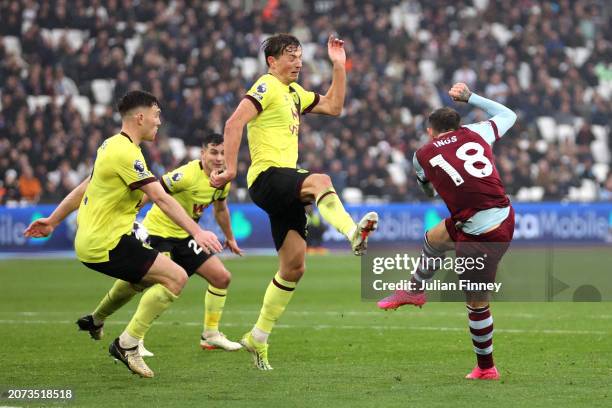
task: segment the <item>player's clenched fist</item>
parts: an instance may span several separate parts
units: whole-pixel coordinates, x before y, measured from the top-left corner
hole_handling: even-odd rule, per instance
[[[208,254],[221,252],[223,249],[223,247],[214,233],[209,231],[201,230],[193,236],[194,239],[199,246]]]
[[[468,102],[470,95],[471,97],[471,92],[468,87],[465,83],[455,83],[450,90],[449,94],[454,101],[463,102]]]

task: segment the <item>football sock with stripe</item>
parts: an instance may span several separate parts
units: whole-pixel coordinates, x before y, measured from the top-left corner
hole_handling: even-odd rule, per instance
[[[324,219],[337,230],[351,240],[352,236],[352,233],[357,226],[351,217],[346,211],[334,188],[330,187],[317,195],[316,202],[319,212]]]
[[[213,286],[209,285],[205,295],[204,322],[204,333],[217,332],[218,330],[219,322],[221,318],[226,299],[227,289],[220,289]]]
[[[423,246],[418,266],[416,270],[412,275],[411,280],[413,287],[420,288],[423,281],[427,282],[432,279],[436,271],[441,268],[445,257],[444,251],[438,250],[431,245],[425,233]]]
[[[104,322],[104,320],[128,302],[138,293],[129,282],[121,280],[116,280],[111,289],[107,293],[98,305],[92,314],[95,325],[99,325]]]
[[[473,308],[466,304],[468,310],[469,322],[469,326],[473,344],[473,347],[476,354],[478,366],[479,368],[484,369],[490,368],[494,366],[493,355],[493,319],[489,309],[489,305],[479,308]]]
[[[142,340],[152,324],[178,297],[163,285],[159,284],[155,284],[144,293],[139,303],[137,310],[125,330],[131,337]]]
[[[252,331],[253,339],[259,343],[266,343],[269,335],[276,322],[283,313],[287,305],[290,301],[297,284],[296,282],[292,282],[282,279],[278,271],[275,276],[267,287],[259,317]]]

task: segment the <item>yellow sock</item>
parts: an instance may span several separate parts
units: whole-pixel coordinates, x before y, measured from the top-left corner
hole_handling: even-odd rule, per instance
[[[226,299],[227,289],[220,289],[213,286],[209,285],[205,295],[204,327],[204,331],[218,331],[219,322],[221,318]]]
[[[103,321],[124,305],[135,296],[139,292],[134,289],[130,283],[122,280],[117,280],[98,305],[92,314],[94,319],[97,321]]]
[[[287,281],[281,278],[278,272],[268,286],[264,298],[259,317],[254,327],[265,333],[269,334],[276,322],[283,313],[292,296],[297,283]]]
[[[143,339],[146,333],[149,329],[154,321],[163,313],[178,296],[174,294],[164,286],[160,284],[155,284],[144,293],[133,317],[126,328],[126,332],[131,336],[138,339]]]
[[[316,200],[316,204],[321,215],[325,220],[350,240],[352,238],[348,235],[355,229],[356,225],[351,216],[347,213],[334,188],[330,187],[317,195]]]

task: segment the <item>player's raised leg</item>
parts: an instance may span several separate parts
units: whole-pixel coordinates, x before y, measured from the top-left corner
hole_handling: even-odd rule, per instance
[[[207,259],[195,272],[210,282],[206,291],[204,301],[204,328],[201,336],[200,345],[202,349],[210,350],[219,348],[228,351],[235,351],[241,348],[240,343],[228,340],[223,333],[219,331],[219,325],[227,297],[228,287],[231,281],[231,274],[225,267],[218,257],[213,256]]]
[[[409,304],[420,307],[426,303],[426,295],[422,285],[432,279],[436,271],[441,268],[443,262],[445,257],[445,251],[452,249],[454,245],[452,239],[447,230],[446,221],[442,221],[425,233],[423,245],[419,262],[417,268],[412,275],[410,280],[410,284],[413,289],[407,291],[401,290],[397,290],[391,295],[381,300],[377,303],[378,307],[385,310],[392,309],[396,309],[401,306]]]
[[[137,287],[132,283],[117,279],[109,291],[107,292],[93,312],[80,318],[76,322],[80,330],[89,332],[90,336],[95,340],[100,340],[103,335],[103,329],[104,321],[117,310],[131,300],[139,291]]]
[[[345,209],[332,184],[331,179],[327,174],[311,174],[303,182],[300,194],[300,198],[304,201],[315,201],[321,215],[326,221],[347,238],[355,255],[362,255],[367,250],[367,244],[370,233],[376,229],[378,224],[378,215],[374,212],[370,212],[363,217],[357,225]]]
[[[252,330],[243,336],[241,343],[253,356],[256,367],[261,370],[271,370],[272,368],[268,361],[268,338],[274,326],[283,313],[291,299],[298,282],[305,272],[306,241],[294,230],[289,230],[279,252],[279,269],[267,288],[258,320]]]
[[[144,286],[152,285],[143,295],[134,315],[124,331],[109,347],[109,351],[112,356],[121,361],[133,372],[143,377],[153,377],[154,373],[145,363],[138,351],[139,341],[143,338],[155,320],[177,299],[188,279],[186,271],[167,257],[159,254],[150,268],[141,281]]]

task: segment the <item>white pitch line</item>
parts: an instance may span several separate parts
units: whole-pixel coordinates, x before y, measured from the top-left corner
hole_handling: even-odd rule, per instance
[[[438,331],[468,332],[466,327],[409,326],[387,325],[335,325],[331,324],[317,325],[299,325],[277,324],[274,328],[291,329],[305,329],[324,330],[333,329],[356,330],[397,330]],[[524,333],[539,334],[554,334],[597,335],[608,335],[612,334],[611,332],[602,331],[582,330],[546,329],[533,330],[527,329],[520,329],[496,328],[494,332],[499,333],[526,334]],[[0,320],[0,324],[76,324],[73,320]],[[179,322],[178,325],[193,326],[201,326],[203,323],[195,322]],[[108,321],[106,325],[126,325],[129,321]],[[244,327],[249,325],[233,323],[224,323],[223,327]],[[162,321],[153,323],[156,325],[169,326],[167,325],[176,326],[177,322],[165,322]]]
[[[378,311],[289,311],[285,311],[284,315],[313,316],[318,316],[322,315],[329,316],[336,316],[340,317],[345,316],[384,316],[385,311]],[[20,311],[14,312],[4,311],[0,311],[0,315],[29,316],[62,315],[74,313],[67,311],[46,311],[42,312],[34,311]],[[427,316],[450,317],[466,317],[468,312],[447,312],[428,311],[417,314],[413,316]],[[230,315],[234,314],[241,315],[258,315],[258,309],[250,310],[225,310],[223,315]],[[529,319],[540,319],[541,315],[525,313],[508,313],[507,316],[511,317]],[[194,310],[168,310],[163,314],[168,315],[193,314]],[[497,312],[496,316],[506,316],[506,313]],[[601,316],[601,318],[612,318],[612,314],[606,317]]]
[[[339,317],[350,316],[385,316],[386,311],[352,311],[285,311],[283,315],[312,316],[335,316]],[[31,316],[64,315],[70,315],[75,314],[71,311],[46,311],[42,312],[38,311],[0,311],[0,315],[17,316]],[[445,317],[466,317],[468,312],[450,312],[428,311],[417,311],[410,317],[424,317],[428,316]],[[504,318],[508,317],[526,319],[542,319],[542,315],[527,313],[517,313],[494,311],[495,318]],[[258,315],[259,309],[245,310],[230,310],[223,311],[225,316],[236,314],[237,315]],[[178,315],[198,313],[201,309],[193,310],[171,310],[164,312],[164,315]],[[612,319],[612,315],[608,314],[600,314],[598,315],[588,315],[581,318],[583,319],[604,320],[608,320]],[[554,320],[564,320],[558,317]]]

